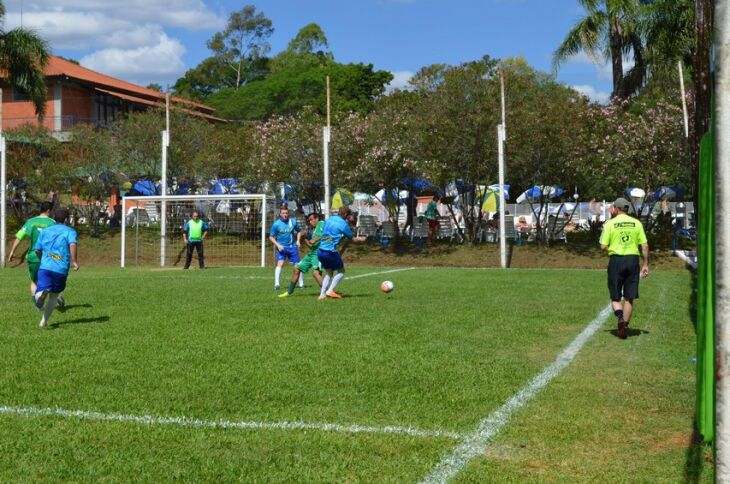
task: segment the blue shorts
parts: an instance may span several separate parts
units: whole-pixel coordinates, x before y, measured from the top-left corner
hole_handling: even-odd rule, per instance
[[[323,250],[319,249],[317,254],[321,267],[325,269],[332,270],[339,270],[345,267],[341,257],[339,253],[335,251],[335,252]]]
[[[66,287],[67,275],[44,269],[39,269],[37,281],[37,292],[44,291],[55,293],[62,293]]]
[[[283,251],[276,250],[276,261],[283,261],[289,258],[289,262],[293,264],[300,262],[300,258],[298,248],[296,245],[291,246],[285,246]]]

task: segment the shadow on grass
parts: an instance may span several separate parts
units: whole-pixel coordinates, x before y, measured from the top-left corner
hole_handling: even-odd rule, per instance
[[[90,308],[94,307],[90,304],[87,303],[83,304],[72,304],[61,307],[57,307],[57,310],[62,313],[64,313],[69,310],[77,308]]]
[[[646,334],[650,334],[650,332],[639,328],[633,328],[629,327],[627,330],[627,337],[637,337]],[[608,330],[603,330],[609,333],[617,337],[618,337],[618,330],[616,328]]]
[[[696,420],[693,424],[693,431],[691,440],[686,450],[684,476],[684,483],[697,483],[701,481],[702,476],[705,465],[705,456],[706,450],[710,447],[703,443],[702,438],[697,429]]]
[[[93,317],[89,318],[79,318],[50,324],[49,327],[53,329],[56,329],[65,325],[78,324],[104,323],[110,320],[109,316],[104,315],[104,316]]]

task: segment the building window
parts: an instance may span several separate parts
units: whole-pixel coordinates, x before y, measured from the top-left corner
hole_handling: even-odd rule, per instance
[[[12,91],[12,101],[15,102],[28,102],[30,101],[30,97],[25,93],[18,88],[13,86]]]

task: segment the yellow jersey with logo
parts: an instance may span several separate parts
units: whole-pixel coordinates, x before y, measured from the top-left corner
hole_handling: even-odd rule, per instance
[[[640,255],[640,245],[647,243],[647,240],[642,223],[638,220],[625,214],[621,214],[605,222],[603,226],[603,231],[600,240],[600,244],[607,246],[609,255]]]

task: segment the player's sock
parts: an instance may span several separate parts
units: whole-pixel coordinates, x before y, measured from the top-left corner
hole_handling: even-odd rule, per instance
[[[58,294],[52,292],[47,298],[46,306],[44,312],[44,313],[39,325],[42,328],[46,327],[52,313],[56,306],[58,298]]]
[[[43,290],[41,290],[35,294],[34,299],[35,305],[38,310],[42,310],[44,305],[45,304],[48,292]]]
[[[615,310],[614,313],[618,321],[623,320],[623,310],[622,310],[618,309],[620,310]]]
[[[278,266],[275,269],[275,285],[277,288],[280,287],[280,277],[282,268]]]
[[[329,290],[334,292],[335,289],[340,280],[345,276],[344,272],[338,272],[333,278]]]
[[[300,272],[298,281],[299,283],[299,287],[302,288],[304,287],[304,284],[303,273]]]
[[[290,282],[288,289],[288,293],[291,294],[293,293],[296,287],[296,283],[294,282]]]
[[[331,279],[329,274],[326,274],[323,278],[323,283],[321,288],[320,297],[321,298],[325,298],[329,283],[330,283],[330,279]]]

